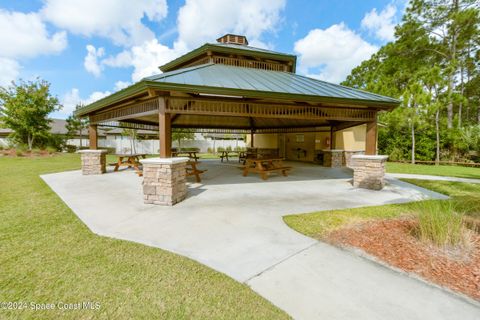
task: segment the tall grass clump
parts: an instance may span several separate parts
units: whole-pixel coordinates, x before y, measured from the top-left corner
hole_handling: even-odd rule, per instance
[[[418,220],[418,228],[417,233],[420,240],[432,243],[437,246],[442,247],[462,247],[468,244],[469,232],[464,223],[464,213],[456,209],[452,201],[426,201],[419,207]]]

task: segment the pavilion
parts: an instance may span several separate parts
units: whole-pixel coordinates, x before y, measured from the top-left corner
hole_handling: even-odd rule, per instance
[[[401,102],[392,98],[322,81],[296,74],[296,56],[248,46],[247,37],[228,34],[213,43],[208,43],[160,67],[163,73],[146,78],[122,90],[77,110],[77,116],[89,118],[90,149],[97,149],[97,125],[139,129],[158,130],[160,143],[159,162],[145,161],[143,170],[150,171],[145,166],[166,166],[176,172],[173,168],[180,160],[171,158],[171,129],[191,129],[222,133],[250,133],[252,145],[254,134],[328,131],[333,136],[337,131],[356,126],[366,124],[365,147],[365,157],[358,162],[385,161],[375,157],[377,146],[377,112],[390,111]],[[84,154],[85,157],[102,157],[100,152],[91,151]],[[182,200],[182,196],[172,200],[152,202],[172,204]],[[331,157],[335,157],[335,145],[332,137]],[[175,189],[175,181],[169,188]],[[94,161],[83,161],[91,165]],[[98,163],[104,167],[104,160]],[[100,167],[100,173],[105,171]],[[146,174],[144,184],[148,179]]]

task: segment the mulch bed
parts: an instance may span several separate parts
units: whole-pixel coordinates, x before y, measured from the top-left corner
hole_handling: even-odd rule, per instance
[[[417,224],[416,220],[409,218],[404,219],[396,219],[373,221],[366,222],[336,230],[326,236],[326,240],[336,245],[357,247],[391,265],[409,272],[415,273],[430,281],[467,295],[480,301],[480,234],[472,234],[473,244],[466,253],[460,251],[440,249],[420,241],[412,233]]]
[[[46,150],[40,150],[38,151],[22,151],[20,157],[46,157],[54,155]],[[12,157],[17,157],[20,155],[17,155],[16,149],[7,149],[3,150],[0,150],[0,155]]]

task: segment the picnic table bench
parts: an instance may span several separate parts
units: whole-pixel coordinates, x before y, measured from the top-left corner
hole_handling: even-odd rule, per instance
[[[117,162],[108,164],[115,167],[114,168],[114,172],[118,171],[120,167],[124,166],[129,167],[126,169],[133,167],[136,172],[139,176],[142,176],[143,174],[141,167],[140,158],[144,159],[146,158],[146,154],[140,153],[137,153],[133,154],[116,154],[117,158]]]
[[[239,158],[239,162],[241,162],[242,156],[243,158],[245,153],[244,151],[224,150],[225,151],[221,151],[221,156],[220,154],[221,161],[222,163],[225,158],[227,162],[228,160],[229,162],[229,157],[231,157],[233,155],[237,155]]]
[[[197,162],[199,158],[197,154],[199,152],[197,151],[172,151],[172,155],[173,157],[177,157],[182,155],[186,156],[191,159]]]
[[[201,170],[197,168],[197,164],[201,163],[200,162],[192,161],[188,161],[187,164],[186,171],[187,171],[186,175],[189,176],[195,176],[197,184],[201,182],[200,174],[202,174],[208,170]]]
[[[263,180],[266,180],[271,172],[281,172],[283,176],[288,176],[288,172],[293,168],[291,167],[283,165],[283,158],[263,158],[259,159],[247,158],[245,161],[245,165],[243,171],[243,176],[247,176],[249,172],[259,173]]]

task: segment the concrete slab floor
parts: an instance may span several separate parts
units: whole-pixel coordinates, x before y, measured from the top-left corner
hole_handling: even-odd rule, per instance
[[[186,200],[172,207],[167,207],[143,204],[141,181],[131,170],[94,176],[82,176],[79,170],[41,176],[46,182],[94,233],[137,242],[171,251],[192,258],[241,282],[246,282],[256,291],[296,318],[311,319],[321,315],[331,319],[371,318],[385,316],[390,308],[389,318],[404,319],[415,313],[425,319],[439,319],[433,309],[448,308],[441,314],[447,318],[459,308],[466,311],[466,320],[470,314],[480,318],[480,310],[441,291],[404,276],[396,275],[383,267],[372,268],[371,263],[358,258],[352,258],[345,252],[304,236],[286,226],[281,217],[287,214],[413,201],[430,198],[445,198],[445,196],[390,178],[387,186],[382,192],[353,188],[350,182],[352,174],[349,169],[330,169],[308,164],[292,163],[293,169],[289,178],[274,174],[265,182],[257,175],[242,176],[236,162],[221,164],[217,161],[202,161],[198,167],[209,170],[203,175],[201,184],[189,183],[189,195]],[[363,292],[375,292],[376,300],[354,298]],[[442,298],[432,302],[427,294],[432,289]],[[349,287],[345,277],[346,273],[357,280]],[[432,308],[419,308],[419,301],[431,304]],[[319,271],[311,274],[307,269]],[[387,290],[389,294],[376,294]],[[409,291],[413,287],[418,294]],[[321,267],[328,262],[329,268]]]

